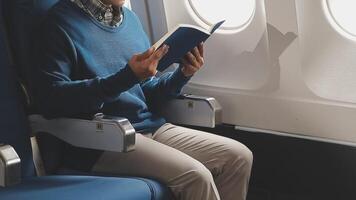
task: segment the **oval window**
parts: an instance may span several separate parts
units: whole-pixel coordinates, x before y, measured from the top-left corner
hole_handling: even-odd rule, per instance
[[[348,33],[354,36],[356,36],[356,1],[354,0],[327,0],[327,5],[332,17],[338,25],[341,28]]]
[[[253,16],[255,10],[256,4],[255,0],[221,0],[217,1],[203,0],[188,0],[191,6],[198,17],[206,24],[211,25],[221,20],[226,20],[222,27],[224,29],[238,29],[246,25],[250,21]]]

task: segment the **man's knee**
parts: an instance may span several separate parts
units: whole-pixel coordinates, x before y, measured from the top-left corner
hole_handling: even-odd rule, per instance
[[[233,160],[244,169],[248,171],[250,171],[252,167],[253,161],[253,154],[251,150],[249,148],[242,144],[238,142],[234,142],[234,143],[230,145],[229,150],[229,156],[231,160]]]
[[[248,147],[244,146],[243,150],[240,156],[241,156],[241,160],[242,160],[247,164],[245,165],[252,166],[253,162],[253,154],[252,152]]]
[[[211,173],[203,164],[199,164],[201,165],[195,166],[195,167],[191,169],[192,175],[197,182],[205,184],[210,184],[214,181]]]
[[[250,173],[252,168],[253,162],[253,154],[251,150],[246,147],[245,152],[244,152],[242,157],[243,157],[242,159],[244,160],[246,168],[245,166],[246,170],[247,168],[248,173]]]
[[[204,165],[197,161],[193,161],[188,164],[186,169],[180,173],[177,177],[169,181],[168,185],[172,190],[175,195],[181,199],[193,199],[220,200],[219,195],[216,187],[214,181],[213,177],[211,173]]]
[[[187,166],[186,170],[184,171],[178,176],[180,180],[184,182],[184,185],[188,186],[189,185],[193,185],[197,187],[209,187],[214,181],[213,177],[211,173],[203,164],[198,161],[193,161],[195,162],[190,163]]]

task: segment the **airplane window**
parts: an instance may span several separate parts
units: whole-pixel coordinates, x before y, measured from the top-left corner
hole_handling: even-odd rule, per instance
[[[356,1],[352,0],[327,0],[327,2],[328,8],[332,16],[337,24],[345,31],[350,34],[354,36],[356,36]]]
[[[255,10],[256,4],[255,0],[221,0],[217,1],[201,0],[189,0],[190,5],[193,9],[197,16],[205,23],[209,25],[213,24],[223,19],[227,20],[226,21],[221,28],[228,29],[238,29],[243,27],[249,22],[253,15]]]

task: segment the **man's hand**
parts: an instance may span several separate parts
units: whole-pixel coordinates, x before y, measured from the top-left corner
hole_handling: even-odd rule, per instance
[[[144,80],[148,78],[156,75],[157,71],[157,67],[160,60],[164,55],[168,52],[169,48],[167,45],[164,45],[155,51],[155,47],[152,47],[145,52],[141,54],[137,54],[132,57],[128,63],[132,70],[138,78],[140,80]]]
[[[182,71],[185,76],[188,77],[193,75],[203,66],[204,62],[204,52],[203,43],[201,43],[191,51],[187,53],[185,57],[182,60]]]

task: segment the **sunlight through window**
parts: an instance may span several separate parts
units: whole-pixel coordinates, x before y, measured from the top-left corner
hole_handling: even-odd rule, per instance
[[[255,0],[221,0],[217,1],[203,0],[189,0],[191,6],[199,18],[205,23],[209,25],[213,24],[223,19],[227,20],[226,21],[223,26],[223,28],[228,29],[237,29],[242,27],[248,23],[252,17],[254,13],[256,5]]]
[[[354,36],[356,36],[356,1],[354,0],[327,0],[327,4],[332,16],[337,24],[345,31],[350,34]]]
[[[131,5],[129,0],[126,0],[124,6],[125,6],[130,9],[131,9]]]

